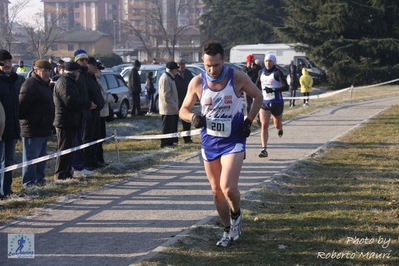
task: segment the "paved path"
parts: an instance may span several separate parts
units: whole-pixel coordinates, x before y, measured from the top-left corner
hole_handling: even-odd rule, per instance
[[[134,176],[124,182],[93,192],[81,197],[69,199],[62,203],[41,210],[30,216],[0,228],[0,265],[71,265],[76,266],[131,265],[156,253],[157,247],[166,246],[176,240],[176,235],[194,225],[205,221],[215,215],[210,189],[206,179],[200,157],[195,154],[188,159],[168,165],[161,165],[156,169],[150,169]],[[329,142],[336,139],[386,108],[399,102],[399,96],[325,108],[312,114],[302,116],[289,121],[284,126],[284,137],[279,139],[275,129],[270,129],[269,159],[259,158],[260,144],[259,131],[252,134],[248,140],[247,158],[244,164],[240,181],[240,187],[242,194],[266,181],[298,160],[308,157]],[[35,234],[35,259],[7,259],[7,237],[9,233]]]

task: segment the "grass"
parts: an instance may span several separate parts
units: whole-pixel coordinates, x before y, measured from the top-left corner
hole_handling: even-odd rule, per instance
[[[398,237],[398,180],[397,163],[399,158],[397,129],[399,113],[399,107],[392,108],[337,142],[333,147],[313,158],[300,162],[281,177],[282,183],[278,188],[265,188],[249,195],[242,202],[244,215],[245,233],[238,243],[226,249],[216,248],[214,241],[220,234],[220,222],[216,219],[207,225],[196,228],[190,235],[152,260],[144,262],[141,265],[293,265],[397,265]],[[176,149],[159,149],[159,140],[131,141],[119,141],[120,162],[118,164],[114,141],[109,141],[104,144],[106,160],[114,162],[94,175],[73,181],[58,184],[52,183],[45,187],[26,191],[26,198],[9,200],[0,203],[1,213],[0,222],[4,223],[67,195],[75,195],[96,189],[106,184],[120,181],[136,172],[164,161],[177,160],[198,151],[199,145],[181,145]],[[325,106],[346,102],[399,95],[398,86],[384,86],[354,91],[350,100],[348,91],[330,98],[312,100],[309,108],[286,109],[284,113],[285,119],[314,111]],[[158,134],[162,118],[155,116],[116,120],[107,124],[109,135],[116,131],[119,136],[126,136],[138,134]],[[348,241],[348,237],[372,238],[377,242],[380,237],[391,240],[387,249],[376,243],[370,244],[355,244]],[[354,255],[355,259],[327,259],[317,258],[318,252],[324,252],[326,257],[335,253]],[[21,171],[17,169],[14,173],[13,191],[21,191]],[[52,174],[54,170],[54,160],[47,162],[48,181],[52,181]],[[389,253],[390,258],[378,259],[368,258],[375,256],[371,252],[378,254]],[[54,137],[49,144],[49,152],[55,152],[56,141]],[[15,162],[21,162],[21,147],[19,142]],[[195,135],[194,140],[199,144],[199,138]]]

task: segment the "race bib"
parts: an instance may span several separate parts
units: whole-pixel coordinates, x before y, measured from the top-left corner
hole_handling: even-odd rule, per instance
[[[262,90],[263,99],[266,100],[274,100],[275,98],[275,94],[274,92],[268,93],[267,94],[266,90]]]
[[[206,129],[208,135],[219,137],[229,137],[231,133],[231,118],[211,118],[207,117],[206,120],[207,125]]]

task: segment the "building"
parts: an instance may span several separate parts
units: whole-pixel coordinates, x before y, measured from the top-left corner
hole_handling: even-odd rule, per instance
[[[107,20],[111,21],[118,20],[120,16],[120,0],[42,0],[44,5],[45,21],[48,22],[53,21],[55,16],[57,19],[57,26],[67,30],[98,30],[98,27],[101,20]]]

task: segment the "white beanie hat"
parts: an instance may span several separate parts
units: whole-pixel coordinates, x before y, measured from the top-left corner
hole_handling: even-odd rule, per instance
[[[274,62],[275,65],[277,62],[276,56],[274,54],[270,54],[270,53],[266,55],[265,60],[266,62],[266,60],[270,60]]]

